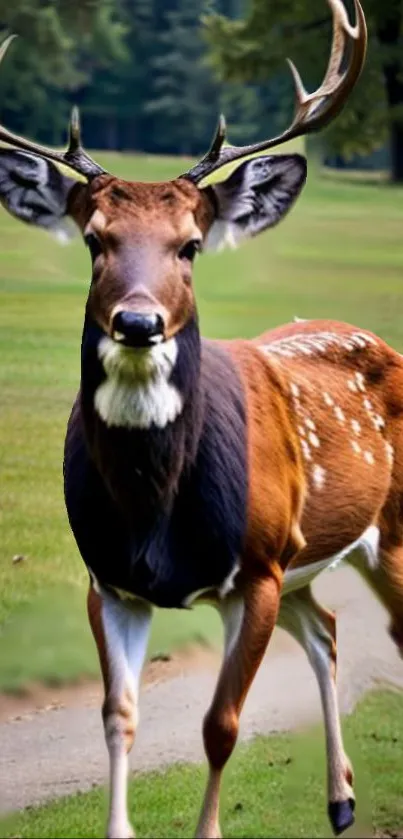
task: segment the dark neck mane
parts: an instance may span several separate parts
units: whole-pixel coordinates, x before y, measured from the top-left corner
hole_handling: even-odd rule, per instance
[[[163,428],[158,428],[154,425],[147,429],[109,428],[94,409],[94,398],[96,390],[105,379],[105,373],[98,356],[98,345],[103,336],[98,326],[91,321],[87,314],[84,326],[82,345],[82,367],[81,404],[87,444],[90,456],[119,507],[129,521],[136,520],[136,530],[140,522],[144,537],[157,526],[162,516],[169,511],[180,483],[184,481],[196,456],[200,436],[203,414],[203,396],[200,384],[200,337],[196,319],[189,323],[176,337],[178,352],[170,380],[182,396],[183,408],[178,417]]]

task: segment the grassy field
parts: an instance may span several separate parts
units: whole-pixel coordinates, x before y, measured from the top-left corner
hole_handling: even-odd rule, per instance
[[[222,830],[226,837],[327,837],[331,835],[326,815],[324,746],[322,730],[314,729],[300,734],[260,738],[238,749],[227,770],[222,801]],[[401,760],[403,737],[403,721],[401,696],[392,692],[369,695],[345,722],[345,741],[356,770],[357,823],[346,835],[358,837],[402,837],[403,810]],[[182,765],[170,768],[167,772],[139,775],[132,780],[130,795],[131,816],[138,837],[188,837],[193,835],[205,781],[205,768]],[[43,808],[27,810],[0,824],[0,837],[44,837],[98,837],[104,835],[106,798],[104,790],[98,789],[90,793],[59,800]]]
[[[86,574],[67,524],[62,495],[61,463],[65,426],[79,379],[79,351],[82,323],[90,268],[87,253],[79,240],[64,248],[42,232],[24,226],[0,212],[0,689],[17,689],[31,680],[59,681],[99,672],[85,613]],[[380,184],[367,185],[319,176],[312,170],[306,188],[295,209],[283,224],[235,252],[201,257],[195,273],[203,333],[213,337],[250,336],[294,317],[331,317],[351,321],[375,331],[403,351],[401,292],[403,260],[403,190]],[[164,652],[188,641],[211,640],[219,632],[217,618],[206,606],[191,613],[159,613],[154,628],[150,652]],[[107,168],[127,178],[149,180],[171,177],[187,167],[183,161],[112,155],[100,159]],[[27,561],[13,565],[12,558],[21,553]]]

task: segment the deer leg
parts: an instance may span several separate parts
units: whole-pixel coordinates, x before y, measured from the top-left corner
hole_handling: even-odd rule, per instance
[[[237,739],[240,715],[246,696],[266,649],[277,618],[280,586],[278,580],[271,576],[264,578],[257,578],[247,583],[241,593],[233,593],[218,605],[224,623],[225,639],[224,658],[213,700],[204,720],[203,731],[205,749],[209,765],[209,776],[203,804],[196,834],[199,839],[214,839],[221,836],[219,824],[219,799],[222,771],[234,748]]]
[[[140,676],[146,652],[152,613],[151,607],[142,601],[131,601],[129,606],[104,592],[98,595],[91,586],[88,596],[88,613],[91,626],[98,650],[105,688],[105,698],[102,710],[106,742],[109,754],[110,778],[110,797],[107,836],[111,839],[127,839],[134,836],[129,820],[127,804],[128,756],[132,746],[138,721],[138,697]]]
[[[352,786],[353,782],[352,768],[343,746],[336,686],[336,622],[334,614],[321,607],[315,600],[309,586],[285,596],[281,602],[278,624],[292,635],[302,646],[306,653],[316,675],[320,692],[326,735],[328,784],[328,814],[334,833],[338,835],[348,828],[354,821],[355,798]]]
[[[395,546],[390,546],[381,542],[382,546],[379,552],[377,565],[372,564],[359,556],[350,562],[365,580],[389,613],[390,617],[389,632],[398,649],[400,655],[403,659],[403,545]]]

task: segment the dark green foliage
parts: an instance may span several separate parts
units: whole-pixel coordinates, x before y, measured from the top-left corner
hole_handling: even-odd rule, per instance
[[[160,129],[154,138],[158,148],[166,153],[176,151],[185,155],[196,153],[200,148],[200,142],[207,145],[215,127],[212,121],[216,117],[219,106],[219,90],[205,61],[205,46],[201,37],[199,18],[195,4],[190,4],[185,0],[179,0],[176,10],[167,12],[164,18],[163,27],[156,37],[156,51],[150,62],[151,80],[151,99],[144,104],[146,112],[154,115]]]
[[[68,116],[72,103],[78,104],[81,111],[85,145],[100,149],[133,150],[199,155],[205,152],[210,143],[220,111],[224,111],[228,120],[232,142],[250,142],[276,130],[276,121],[279,111],[278,94],[283,105],[282,89],[277,83],[271,88],[219,81],[211,61],[204,22],[217,10],[238,20],[242,15],[245,0],[199,0],[191,4],[182,0],[51,0],[45,4],[38,0],[17,0],[12,6],[0,0],[1,21],[4,35],[13,30],[21,36],[11,49],[0,72],[0,96],[2,120],[10,128],[49,144],[62,144],[65,139]]]
[[[243,82],[282,75],[285,55],[292,56],[306,81],[308,89],[314,89],[325,69],[331,31],[329,10],[322,0],[276,0],[275,4],[269,0],[251,0],[248,18],[242,21],[233,21],[221,15],[210,16],[207,22],[208,36],[212,49],[214,63],[221,78]],[[381,147],[385,142],[389,143],[393,179],[403,181],[403,45],[401,36],[403,13],[402,0],[362,0],[369,31],[368,57],[362,77],[343,112],[327,131],[325,137],[327,148],[345,156],[369,152]]]
[[[15,32],[20,36],[10,49],[1,69],[0,78],[0,97],[2,118],[6,125],[35,138],[54,143],[61,143],[64,139],[66,122],[72,102],[80,99],[80,94],[90,82],[95,70],[125,59],[124,41],[124,25],[121,17],[119,0],[78,0],[48,0],[46,4],[38,0],[16,0],[12,3],[0,0],[0,18],[3,35]]]
[[[331,35],[331,15],[325,0],[201,0],[61,0],[15,0],[14,4],[0,0],[0,32],[15,31],[21,36],[11,49],[0,72],[1,119],[11,128],[48,143],[59,144],[64,141],[69,110],[74,102],[81,106],[85,144],[94,148],[202,155],[208,148],[220,111],[226,112],[231,142],[246,143],[280,132],[291,119],[293,91],[284,57],[292,55],[310,90],[319,83],[325,70]],[[391,164],[395,180],[403,180],[403,45],[401,41],[402,0],[363,0],[370,33],[368,57],[363,76],[341,115],[320,138],[328,154],[349,157],[379,149],[389,140]]]

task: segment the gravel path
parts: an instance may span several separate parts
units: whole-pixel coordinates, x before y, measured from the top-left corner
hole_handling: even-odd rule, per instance
[[[95,688],[84,698],[82,692],[65,707],[32,711],[0,724],[0,808],[3,812],[27,806],[104,782],[107,775],[107,761],[99,709],[99,691]],[[359,696],[375,684],[388,683],[403,688],[403,666],[385,630],[387,619],[385,613],[355,573],[348,567],[323,574],[314,586],[324,604],[337,609],[339,649],[339,692],[342,711],[346,712],[352,709]],[[146,686],[142,693],[140,726],[131,761],[132,768],[147,770],[180,760],[198,761],[203,759],[200,729],[202,718],[211,698],[215,681],[214,669],[191,668],[169,680]],[[269,652],[262,665],[249,696],[242,717],[241,736],[245,739],[254,735],[298,727],[317,719],[320,714],[319,696],[315,680],[303,653],[288,636],[277,629]]]

